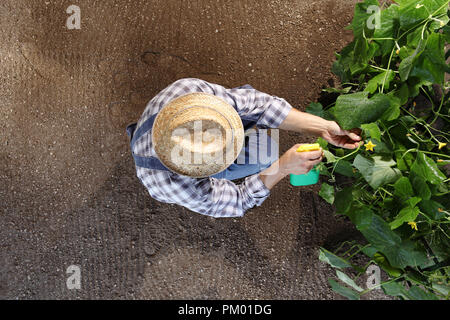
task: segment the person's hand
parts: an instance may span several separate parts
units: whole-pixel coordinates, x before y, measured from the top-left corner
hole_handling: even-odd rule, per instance
[[[279,161],[280,169],[286,174],[294,174],[299,175],[308,173],[313,167],[321,162],[323,158],[323,150],[321,149],[317,151],[303,152],[298,152],[296,151],[301,144],[297,144],[287,151],[284,155],[280,157]]]
[[[330,121],[327,126],[327,129],[322,133],[322,137],[330,143],[338,147],[341,147],[349,149],[353,149],[357,148],[360,144],[362,139],[359,135],[362,131],[360,129],[344,130],[334,121]]]

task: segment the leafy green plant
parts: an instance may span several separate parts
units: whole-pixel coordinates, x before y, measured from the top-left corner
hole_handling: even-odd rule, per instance
[[[450,157],[447,145],[450,138],[450,94],[445,75],[450,69],[446,62],[450,52],[445,49],[450,37],[448,0],[399,0],[374,12],[369,8],[380,5],[377,0],[366,0],[357,4],[351,27],[355,39],[338,54],[332,70],[341,80],[341,87],[324,89],[332,99],[327,106],[313,102],[306,111],[336,121],[345,129],[360,128],[364,141],[356,150],[346,150],[329,145],[322,138],[318,141],[324,150],[327,161],[320,165],[321,174],[327,177],[319,193],[327,202],[335,205],[337,215],[348,217],[367,240],[365,244],[352,243],[346,253],[339,249],[333,253],[321,247],[319,258],[337,269],[337,280],[329,279],[333,290],[351,299],[358,299],[371,290],[359,287],[356,282],[370,264],[377,264],[390,278],[379,284],[386,294],[404,299],[449,299],[450,251],[449,169]],[[366,266],[359,266],[352,261],[359,255],[366,255],[369,261]],[[354,269],[358,274],[353,279],[343,271]],[[369,20],[378,22],[373,29],[368,25]]]

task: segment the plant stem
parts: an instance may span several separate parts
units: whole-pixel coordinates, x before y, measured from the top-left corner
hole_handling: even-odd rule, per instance
[[[426,151],[420,150],[416,148],[414,149],[408,149],[402,156],[402,160],[403,158],[407,153],[412,152],[420,152],[428,154],[435,155],[441,157],[449,158],[450,160],[450,156],[449,156],[442,154]]]
[[[383,68],[373,65],[368,65],[371,67],[375,69],[376,69],[387,72],[387,71],[391,71],[396,73],[400,73],[397,71]]]
[[[384,191],[386,193],[392,197],[393,197],[393,194],[389,192],[385,189],[382,187],[380,187],[380,190]]]
[[[354,256],[360,252],[364,249],[372,245],[368,244],[362,247],[360,245],[359,249],[350,256],[349,257],[348,259],[350,259]]]
[[[437,111],[435,113],[434,108],[432,109],[435,114],[434,118],[433,119],[430,124],[430,125],[434,123],[437,119],[443,105],[445,94],[444,90],[442,93],[441,102],[439,107]]]
[[[397,40],[397,39],[389,37],[384,37],[386,38],[369,38],[367,39],[368,41],[375,40],[373,41],[380,40],[395,40],[393,41]]]
[[[350,156],[359,151],[359,150],[361,146],[361,143],[356,150],[347,155],[340,158],[337,158],[333,166],[333,168],[331,174],[333,176],[335,169],[339,161],[340,161]]]
[[[388,63],[387,69],[389,70],[390,68],[391,63],[395,47],[394,47],[391,52],[390,57]],[[388,73],[387,71],[383,80],[381,91],[383,94],[384,90],[384,87],[387,79]]]

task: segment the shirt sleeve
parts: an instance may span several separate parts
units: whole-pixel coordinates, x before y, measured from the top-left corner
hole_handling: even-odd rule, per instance
[[[247,210],[255,206],[260,206],[270,194],[270,190],[263,183],[258,174],[246,177],[243,183],[237,184],[229,180],[223,179],[210,178],[196,179],[165,171],[161,171],[142,168],[138,168],[137,172],[138,176],[152,197],[159,201],[169,203],[175,203],[183,206],[195,212],[217,218],[234,217],[242,217]]]
[[[255,121],[258,127],[267,128],[278,128],[285,119],[293,107],[285,100],[276,96],[264,93],[252,88],[236,88],[228,89],[220,85],[211,83],[200,79],[191,78],[177,80],[173,85],[176,88],[185,88],[183,92],[203,92],[212,94],[223,99],[233,106],[242,118]]]
[[[227,94],[230,100],[234,102],[231,104],[235,107],[241,117],[244,118],[256,121],[257,127],[268,128],[278,128],[285,119],[293,107],[284,99],[261,92],[255,89],[243,89],[237,88],[235,89],[227,89]]]
[[[260,206],[270,194],[270,190],[263,183],[258,174],[256,174],[245,178],[245,180],[242,184],[238,185],[229,180],[210,178],[209,181],[211,188],[210,199],[211,197],[212,204],[210,214],[215,217],[242,217],[247,210],[255,206]]]

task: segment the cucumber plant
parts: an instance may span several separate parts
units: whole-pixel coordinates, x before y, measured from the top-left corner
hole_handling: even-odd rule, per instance
[[[326,105],[313,103],[307,107],[307,112],[338,122],[343,129],[360,128],[364,141],[356,150],[346,150],[329,145],[322,138],[318,140],[325,152],[326,161],[319,166],[321,174],[326,177],[319,193],[322,198],[335,206],[337,215],[350,219],[367,241],[363,244],[356,241],[343,243],[334,253],[321,247],[318,258],[336,268],[337,278],[328,280],[333,290],[350,299],[357,299],[375,288],[364,289],[355,284],[370,264],[377,264],[389,278],[375,286],[383,289],[386,294],[404,299],[449,299],[450,251],[449,167],[450,157],[448,146],[450,135],[450,99],[448,75],[450,68],[446,61],[450,55],[450,50],[446,50],[450,37],[449,0],[398,0],[391,4],[381,6],[377,0],[366,0],[356,5],[353,21],[349,27],[353,32],[354,40],[337,55],[331,71],[341,80],[338,87],[324,89],[331,97]],[[364,254],[370,262],[363,266],[357,264],[354,259]],[[380,10],[371,10],[376,5]]]

